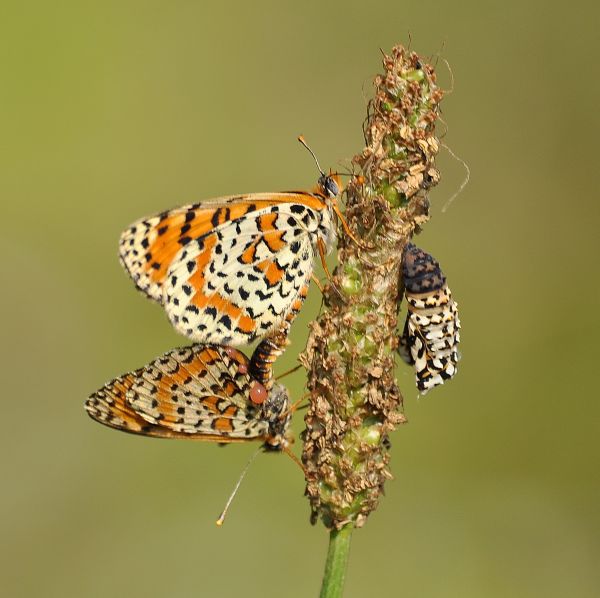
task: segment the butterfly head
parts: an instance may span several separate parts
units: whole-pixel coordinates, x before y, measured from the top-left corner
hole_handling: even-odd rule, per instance
[[[341,192],[343,188],[339,174],[330,172],[327,176],[320,166],[319,162],[314,152],[308,145],[303,137],[304,136],[298,136],[298,141],[309,151],[313,158],[320,174],[318,181],[318,186],[316,190],[329,199],[335,199]]]
[[[338,173],[330,172],[327,176],[322,169],[315,154],[305,141],[302,135],[297,138],[303,146],[308,150],[313,157],[320,174],[318,181],[318,185],[315,191],[320,194],[325,198],[327,207],[331,215],[335,214],[340,220],[345,231],[354,242],[359,243],[351,232],[343,216],[337,203],[337,199],[344,188]],[[325,239],[325,245],[329,251],[332,244],[334,233]]]

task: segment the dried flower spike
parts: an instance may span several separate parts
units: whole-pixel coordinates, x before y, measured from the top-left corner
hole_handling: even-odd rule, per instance
[[[384,72],[375,79],[375,97],[370,103],[364,129],[366,147],[353,160],[361,175],[350,182],[346,194],[346,216],[351,232],[361,243],[354,243],[347,234],[340,235],[337,266],[333,279],[343,298],[330,290],[325,292],[326,308],[312,327],[307,348],[301,359],[309,371],[310,404],[305,420],[303,460],[313,521],[321,518],[327,527],[341,530],[347,523],[359,528],[377,505],[386,480],[391,477],[389,466],[389,433],[406,419],[402,413],[402,398],[394,377],[394,357],[397,344],[397,326],[399,283],[403,250],[415,231],[428,220],[428,190],[440,180],[433,163],[439,146],[434,129],[443,93],[437,86],[433,67],[398,45],[383,60]]]

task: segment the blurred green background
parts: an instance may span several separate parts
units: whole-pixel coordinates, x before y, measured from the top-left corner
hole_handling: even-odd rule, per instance
[[[116,260],[120,231],[135,218],[176,205],[229,193],[311,187],[316,179],[315,167],[295,138],[303,132],[326,167],[345,161],[362,147],[361,127],[373,75],[380,70],[380,51],[412,37],[412,47],[426,57],[439,54],[451,64],[455,88],[442,105],[449,130],[444,140],[472,169],[471,183],[444,214],[441,209],[465,177],[463,167],[443,151],[438,162],[443,180],[431,195],[432,219],[416,242],[439,259],[461,308],[463,360],[456,380],[418,400],[410,368],[398,369],[409,423],[393,434],[393,474],[379,509],[354,536],[345,596],[392,595],[439,597],[588,597],[600,595],[599,429],[600,403],[594,375],[599,353],[598,202],[598,9],[596,3],[504,3],[340,2],[105,2],[3,2],[0,11],[0,192],[2,211],[2,396],[4,417],[0,535],[3,596],[66,597],[316,596],[328,541],[323,526],[310,527],[302,475],[288,458],[269,454],[256,460],[222,530],[213,524],[254,445],[220,447],[123,435],[92,422],[82,410],[85,397],[108,380],[186,341],[172,331],[161,309],[137,294]],[[315,288],[293,330],[293,345],[277,365],[281,372],[293,364],[320,304]],[[303,374],[286,380],[295,398],[303,392]],[[441,85],[450,88],[452,77],[441,59],[438,68]],[[296,415],[294,429],[302,431],[302,415]]]

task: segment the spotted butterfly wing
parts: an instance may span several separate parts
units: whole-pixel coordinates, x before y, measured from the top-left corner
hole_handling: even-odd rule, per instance
[[[204,204],[193,204],[138,221],[122,234],[120,245],[121,262],[136,284],[146,295],[162,304],[175,328],[187,337],[199,342],[234,345],[246,344],[274,333],[284,320],[293,316],[302,304],[313,268],[315,246],[320,243],[329,249],[335,236],[330,201],[334,200],[339,188],[333,177],[325,177],[314,193],[299,192],[255,194],[225,198]]]
[[[248,213],[269,206],[273,198],[273,194],[254,194],[219,198],[211,201],[186,205],[138,220],[122,233],[119,244],[119,254],[121,263],[139,289],[152,299],[162,304],[163,287],[169,267],[176,255],[191,241],[198,238],[224,223],[242,218]]]
[[[277,383],[270,393],[249,374],[249,359],[242,353],[230,347],[195,345],[170,351],[142,368],[111,381],[88,398],[85,407],[92,418],[110,427],[144,435],[168,438],[183,438],[221,442],[240,442],[259,439],[272,449],[287,446],[287,433],[289,421],[287,390]]]
[[[436,386],[442,384],[456,374],[459,357],[457,346],[460,341],[458,307],[452,296],[438,262],[430,255],[412,244],[406,246],[403,258],[403,281],[408,312],[398,350],[401,357],[415,368],[417,388],[424,394]]]
[[[131,388],[135,379],[141,374],[143,370],[138,370],[116,378],[91,395],[84,404],[89,415],[97,421],[113,428],[140,434],[163,437],[170,437],[169,431],[149,423],[131,408],[126,401],[126,394]]]
[[[253,212],[237,222],[223,225],[186,246],[174,259],[168,271],[163,296],[163,305],[174,327],[187,337],[205,342],[239,345],[267,336],[277,330],[290,311],[298,311],[306,294],[313,268],[314,254],[311,236],[318,225],[319,213],[300,204],[284,203]]]

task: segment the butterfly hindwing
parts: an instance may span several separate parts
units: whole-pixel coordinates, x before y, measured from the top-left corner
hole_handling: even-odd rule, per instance
[[[311,241],[311,231],[318,225],[316,212],[304,206],[294,212],[295,204],[279,204],[250,213],[243,219],[222,225],[210,233],[187,245],[178,255],[169,269],[164,291],[164,306],[171,321],[177,330],[189,338],[212,343],[239,345],[267,335],[278,327],[303,293],[313,270],[314,251]]]
[[[243,353],[232,347],[199,344],[170,351],[141,368],[112,380],[88,398],[85,407],[91,417],[99,422],[114,428],[143,435],[167,438],[181,438],[228,443],[261,440],[270,448],[279,449],[287,445],[290,416],[288,394],[286,388],[276,383],[269,392],[250,373],[250,361]]]
[[[242,353],[230,348],[196,345],[169,352],[145,367],[141,376],[136,379],[127,395],[127,403],[143,418],[150,423],[169,429],[177,433],[207,435],[221,435],[234,438],[254,438],[267,436],[269,423],[260,418],[260,407],[247,400],[253,383],[248,374],[248,360]]]
[[[150,423],[133,410],[126,400],[126,394],[144,370],[141,369],[116,378],[91,395],[86,402],[85,407],[90,417],[110,427],[132,433],[160,437],[177,437],[170,430]]]

